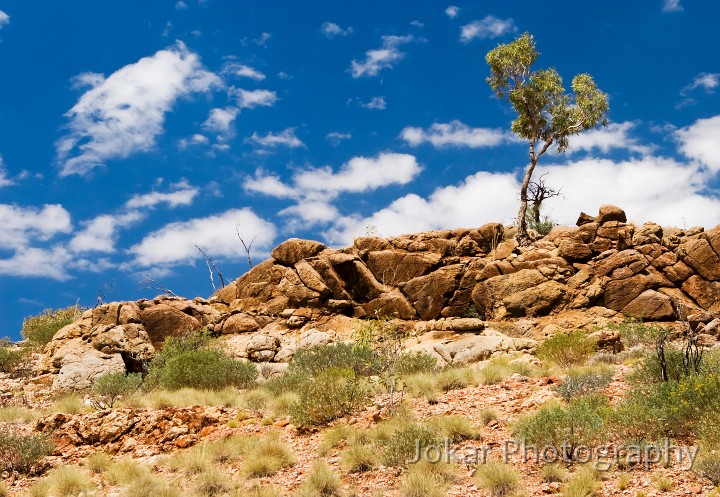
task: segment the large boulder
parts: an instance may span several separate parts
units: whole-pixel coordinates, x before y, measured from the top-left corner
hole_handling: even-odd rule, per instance
[[[425,275],[432,271],[440,262],[441,258],[438,254],[407,253],[390,250],[377,251],[369,252],[367,258],[367,265],[377,279],[384,284],[392,286],[397,286],[414,278]]]
[[[174,337],[198,330],[202,327],[201,323],[195,318],[167,304],[162,303],[147,308],[142,311],[142,321],[146,332],[152,344],[155,348],[159,348],[167,337]]]
[[[280,264],[288,266],[293,266],[299,261],[316,255],[326,248],[325,244],[315,241],[292,238],[283,242],[279,245],[271,252],[271,256]]]
[[[107,374],[122,372],[126,371],[125,364],[120,353],[108,354],[99,351],[76,339],[65,345],[64,350],[60,352],[59,365],[59,371],[53,382],[53,388],[64,390],[82,390],[90,388],[97,377]]]
[[[621,312],[628,316],[639,317],[647,321],[662,321],[675,319],[676,315],[673,303],[668,296],[653,290],[646,290],[639,295],[624,307]]]
[[[619,207],[612,205],[606,204],[600,206],[599,210],[599,214],[597,218],[597,223],[601,225],[610,221],[615,221],[623,223],[627,223],[627,217],[625,211]]]
[[[442,310],[455,291],[458,285],[458,280],[462,273],[464,266],[460,264],[454,264],[442,268],[427,275],[415,278],[401,285],[400,289],[417,312],[418,316],[424,320],[439,318]]]
[[[708,280],[715,281],[720,281],[720,255],[713,247],[708,239],[704,238],[700,238],[687,241],[678,250],[680,255],[684,262],[695,270],[699,275]]]

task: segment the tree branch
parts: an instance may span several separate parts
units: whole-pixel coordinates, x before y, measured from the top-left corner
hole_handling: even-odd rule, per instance
[[[209,272],[212,288],[217,291],[214,281],[213,274],[213,269],[217,274],[221,283],[221,288],[224,288],[226,286],[224,278],[222,274],[217,267],[212,259],[196,244],[194,245],[200,252],[204,257]]]

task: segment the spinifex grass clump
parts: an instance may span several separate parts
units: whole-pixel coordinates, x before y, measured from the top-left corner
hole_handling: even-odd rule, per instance
[[[40,315],[30,317],[24,319],[21,333],[22,337],[28,340],[32,346],[42,347],[51,341],[53,337],[60,329],[74,321],[81,316],[83,311],[78,304],[55,310],[47,309]]]

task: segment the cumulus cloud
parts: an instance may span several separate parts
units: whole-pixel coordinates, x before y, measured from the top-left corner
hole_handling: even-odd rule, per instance
[[[235,94],[239,108],[253,108],[263,106],[273,106],[278,98],[276,92],[268,90],[252,90],[250,91],[242,89],[236,89]]]
[[[445,9],[445,13],[449,18],[454,19],[458,14],[460,9],[456,6],[452,5],[450,6],[449,6]]]
[[[345,133],[339,132],[333,131],[335,132],[330,132],[326,134],[325,139],[329,141],[331,145],[336,146],[340,144],[344,140],[352,139],[352,135],[349,133]]]
[[[267,148],[274,148],[282,146],[292,148],[305,147],[305,145],[295,134],[295,128],[287,128],[279,133],[275,134],[271,132],[264,136],[260,136],[255,131],[252,136],[246,139],[246,142]]]
[[[245,257],[235,230],[239,229],[247,239],[254,239],[254,247],[261,251],[269,248],[275,239],[276,233],[274,225],[258,216],[250,208],[234,209],[218,214],[206,217],[171,223],[145,236],[142,241],[130,248],[129,252],[134,256],[132,267],[165,267],[178,264],[191,264],[201,256],[194,244],[201,246],[210,257],[235,260]]]
[[[416,127],[405,127],[400,134],[400,138],[413,147],[425,143],[429,143],[437,148],[448,146],[477,148],[497,146],[515,139],[513,135],[500,129],[480,128],[472,128],[457,119],[447,123],[434,123],[427,129]]]
[[[10,16],[0,9],[0,30],[5,25],[9,24]]]
[[[2,156],[0,156],[0,188],[14,184],[14,182],[8,178],[7,177],[7,172],[4,166],[4,164]]]
[[[165,204],[171,208],[192,204],[193,201],[199,192],[199,188],[191,185],[184,180],[171,186],[173,190],[169,192],[162,192],[154,191],[144,194],[136,194],[124,204],[127,209],[134,209],[151,208],[161,204]]]
[[[144,217],[141,213],[134,211],[123,214],[117,215],[104,214],[84,223],[84,228],[80,231],[76,233],[70,241],[68,247],[74,253],[79,254],[91,252],[97,252],[110,253],[115,251],[115,244],[118,229],[127,227],[135,223]]]
[[[681,0],[664,0],[663,3],[662,11],[667,13],[672,12],[676,12],[683,11],[684,9],[681,4],[680,5]]]
[[[621,123],[611,123],[605,127],[589,130],[575,136],[570,137],[570,145],[566,152],[570,154],[581,150],[589,152],[598,150],[604,153],[608,153],[613,149],[621,149],[642,154],[646,154],[651,151],[651,147],[640,145],[634,137],[630,136],[630,131],[635,127],[635,123],[631,122],[623,122]]]
[[[165,117],[179,98],[197,92],[204,92],[222,83],[217,76],[203,68],[198,55],[188,50],[183,43],[179,43],[122,68],[105,78],[95,73],[82,74],[76,78],[76,84],[92,86],[65,115],[69,121],[66,127],[69,132],[56,143],[57,158],[61,166],[61,176],[76,174],[84,175],[94,168],[103,164],[108,160],[125,158],[134,153],[145,152],[154,148],[156,137],[163,132]]]
[[[720,172],[720,134],[720,115],[705,119],[700,119],[688,127],[682,128],[675,132],[675,137],[678,141],[680,146],[680,151],[688,157],[702,163],[713,172]]]
[[[72,228],[71,217],[68,211],[62,206],[58,204],[51,204],[45,205],[41,208],[33,207],[23,207],[11,204],[0,204],[0,248],[17,250],[27,248],[33,241],[47,241],[59,234],[71,232]]]
[[[202,125],[204,129],[210,132],[216,133],[218,140],[223,141],[230,139],[234,134],[234,130],[232,126],[239,112],[239,109],[232,107],[228,107],[224,108],[212,108],[207,119]]]
[[[249,66],[242,64],[234,62],[230,62],[224,65],[223,70],[222,69],[223,74],[227,74],[239,77],[243,77],[252,79],[256,81],[260,81],[264,80],[266,76],[261,72]]]
[[[345,36],[352,33],[353,31],[352,27],[348,27],[344,29],[337,24],[332,22],[324,22],[321,26],[320,31],[328,38],[333,38],[337,36]]]
[[[359,104],[365,108],[375,110],[385,110],[387,105],[387,104],[383,96],[373,97],[370,101]]]
[[[9,276],[32,277],[39,277],[63,280],[70,278],[66,268],[72,261],[74,256],[63,247],[58,246],[47,249],[37,248],[28,248],[21,251],[17,251],[13,256],[7,259],[0,259],[0,274]]]
[[[499,37],[509,33],[513,33],[518,30],[512,19],[500,19],[491,15],[489,15],[482,19],[474,21],[466,25],[462,26],[460,40],[464,43],[468,43],[474,39],[491,39]]]
[[[701,225],[714,226],[720,223],[720,198],[703,193],[710,177],[697,167],[666,158],[645,156],[641,158],[619,161],[591,158],[539,167],[535,175],[547,174],[549,183],[562,189],[564,196],[547,200],[544,205],[544,212],[562,224],[572,225],[581,211],[593,213],[604,203],[616,204],[625,209],[630,219],[637,223],[651,220],[664,225],[683,226]],[[478,172],[458,184],[439,188],[426,198],[414,194],[406,195],[368,216],[350,215],[338,219],[326,233],[329,243],[345,244],[363,233],[366,226],[373,225],[385,236],[432,229],[478,226],[489,221],[511,223],[517,214],[518,204],[519,178],[510,173]]]
[[[382,37],[382,44],[380,48],[367,51],[363,61],[353,60],[351,63],[350,71],[353,78],[357,78],[365,76],[376,76],[382,69],[391,68],[406,55],[398,49],[401,45],[409,43],[416,39],[411,35],[401,36],[388,35]]]

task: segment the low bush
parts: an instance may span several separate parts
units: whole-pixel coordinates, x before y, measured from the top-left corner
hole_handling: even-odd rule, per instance
[[[566,483],[562,486],[562,497],[595,497],[598,493],[601,487],[601,483],[597,480],[597,476],[592,468],[587,466],[578,469]]]
[[[3,340],[0,344],[0,372],[10,373],[16,370],[16,369],[25,359],[27,355],[25,350],[11,348],[11,345]]]
[[[572,400],[567,406],[553,403],[542,407],[539,411],[523,416],[515,423],[514,434],[518,439],[523,439],[529,444],[540,446],[550,445],[559,450],[564,447],[567,456],[572,455],[574,448],[580,445],[592,446],[600,441],[605,434],[605,425],[611,411],[607,398],[600,396],[588,396]]]
[[[310,380],[302,382],[297,389],[299,400],[289,406],[289,411],[294,423],[302,426],[323,424],[351,413],[367,403],[369,390],[363,378],[358,377],[351,368],[330,368],[320,372]]]
[[[3,428],[0,432],[0,472],[5,471],[17,471],[21,473],[25,473],[29,471],[33,465],[52,452],[54,445],[45,434],[20,434]]]
[[[599,371],[591,370],[580,370],[569,372],[567,376],[555,390],[564,400],[569,401],[574,398],[581,397],[596,393],[606,387],[612,379],[612,371],[607,369]]]
[[[297,497],[339,497],[341,493],[342,484],[340,479],[327,465],[324,461],[316,460],[312,465],[308,477],[298,490]]]
[[[195,334],[168,338],[165,342],[162,349],[150,363],[147,381],[149,386],[155,386],[171,390],[186,388],[217,390],[230,386],[241,388],[246,388],[254,383],[258,376],[257,368],[253,364],[233,359],[229,357],[219,350],[212,348],[212,339],[205,331]]]
[[[277,434],[270,434],[256,441],[246,455],[244,467],[248,475],[254,477],[258,477],[271,476],[281,469],[295,463],[295,458],[291,450],[280,438]]]
[[[411,470],[403,479],[400,485],[400,497],[444,497],[446,493],[445,485],[442,484],[435,475],[426,473],[425,471]]]
[[[490,461],[479,466],[476,473],[476,478],[478,482],[478,486],[484,490],[493,497],[504,497],[509,495],[516,491],[520,483],[520,479],[517,473],[511,465],[497,461]]]
[[[639,319],[630,317],[618,324],[610,324],[604,328],[607,331],[619,333],[622,340],[627,346],[632,347],[639,345],[647,347],[650,346],[654,347],[656,341],[661,334],[667,332],[667,328],[657,325],[644,323]]]
[[[76,466],[70,465],[61,465],[53,470],[46,478],[46,484],[51,490],[50,495],[57,497],[77,497],[80,495],[87,495],[89,491],[95,488],[93,484],[90,476],[87,472]]]
[[[567,480],[568,476],[568,471],[562,464],[558,463],[551,463],[543,466],[541,470],[541,477],[543,481],[548,483],[555,482],[563,482]]]
[[[138,373],[125,374],[124,372],[119,372],[99,376],[95,380],[92,387],[92,391],[94,395],[93,404],[97,409],[113,408],[116,402],[121,398],[131,394],[138,390],[141,386],[143,381],[142,375]]]
[[[29,340],[30,345],[38,347],[43,347],[52,340],[53,336],[63,327],[73,322],[80,317],[83,311],[81,307],[76,305],[54,310],[50,309],[46,309],[42,314],[24,319],[21,331],[22,338]]]
[[[712,450],[714,451],[706,451],[700,455],[695,463],[693,469],[696,474],[709,480],[714,486],[720,486],[720,452]]]
[[[475,372],[469,368],[449,368],[440,372],[437,376],[437,384],[440,389],[445,392],[452,390],[464,388],[477,385],[477,382],[475,378]]]
[[[374,448],[368,445],[358,444],[353,444],[341,453],[341,462],[346,471],[353,473],[357,473],[369,471],[377,465],[378,461],[378,456]]]
[[[630,375],[628,375],[628,380],[635,385],[645,386],[649,384],[663,382],[660,360],[655,352],[644,354]],[[683,363],[684,356],[684,352],[674,347],[669,346],[665,348],[665,354],[666,372],[670,380],[678,381],[687,376]]]
[[[562,367],[568,367],[583,364],[590,356],[594,352],[596,344],[593,340],[588,337],[586,333],[580,330],[557,334],[545,340],[536,350],[536,355],[539,359],[553,362]]]
[[[381,442],[382,450],[381,456],[383,464],[387,466],[402,466],[416,457],[418,446],[422,454],[423,449],[429,446],[438,445],[442,443],[441,436],[437,431],[425,425],[414,423],[404,423],[399,427],[395,426],[387,438]]]
[[[479,430],[475,428],[469,420],[463,417],[455,415],[444,415],[432,418],[428,421],[428,425],[432,427],[444,437],[454,443],[458,441],[475,439],[479,438],[480,434]]]
[[[376,354],[372,349],[366,346],[343,343],[339,343],[298,350],[290,364],[287,375],[315,376],[330,368],[349,368],[358,376],[370,376],[378,374],[385,366],[383,359]]]
[[[394,369],[394,373],[404,376],[420,373],[430,373],[436,371],[437,367],[437,359],[429,354],[422,352],[416,352],[412,353],[404,353],[399,356],[395,364]]]

